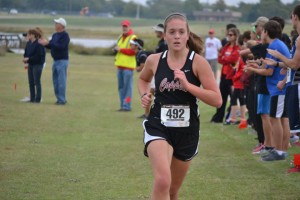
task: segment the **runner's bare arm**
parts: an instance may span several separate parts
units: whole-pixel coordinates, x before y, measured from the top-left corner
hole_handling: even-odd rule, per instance
[[[138,87],[141,98],[143,108],[150,104],[152,100],[150,90],[150,84],[153,77],[156,71],[158,63],[160,56],[160,54],[153,54],[148,57],[142,70],[140,73],[140,75],[138,81]]]
[[[186,89],[192,94],[205,103],[212,106],[216,107],[220,107],[222,104],[222,99],[219,88],[217,85],[215,78],[210,66],[206,60],[201,56],[197,54],[196,53],[193,63],[193,71],[200,81],[203,87],[203,88],[198,87],[192,84],[188,84],[187,88]]]

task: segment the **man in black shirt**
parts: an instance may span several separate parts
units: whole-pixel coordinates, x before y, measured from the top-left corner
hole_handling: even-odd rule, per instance
[[[163,24],[159,24],[153,27],[153,28],[155,31],[157,38],[159,38],[160,39],[157,46],[155,50],[155,53],[158,53],[163,52],[168,49],[168,47],[164,39],[164,26]]]
[[[136,60],[137,66],[136,68],[137,72],[141,72],[143,68],[145,63],[148,56],[154,52],[152,52],[143,50],[143,46],[144,44],[143,40],[139,39],[135,39],[130,41],[131,49],[135,51],[136,53]],[[142,115],[137,118],[147,118],[148,114],[149,116],[150,109],[150,105],[149,107],[145,107],[145,113]],[[154,90],[155,86],[152,82],[154,82],[154,80],[152,80],[151,85],[151,91],[152,95],[154,94]]]

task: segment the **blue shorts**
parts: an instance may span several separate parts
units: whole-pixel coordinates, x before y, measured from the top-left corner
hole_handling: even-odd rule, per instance
[[[271,96],[266,94],[258,94],[258,99],[257,110],[257,114],[270,114],[270,102]]]

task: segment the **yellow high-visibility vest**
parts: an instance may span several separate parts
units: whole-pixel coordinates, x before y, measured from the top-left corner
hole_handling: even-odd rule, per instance
[[[118,51],[115,57],[115,66],[119,67],[123,67],[133,69],[137,68],[136,67],[136,58],[137,57],[133,56],[126,55]],[[130,48],[130,40],[131,40],[137,37],[133,34],[126,37],[124,41],[121,35],[120,38],[118,40],[117,46],[120,48]]]

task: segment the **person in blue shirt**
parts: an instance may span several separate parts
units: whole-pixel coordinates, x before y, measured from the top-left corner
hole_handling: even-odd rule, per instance
[[[259,74],[266,76],[267,87],[271,97],[270,102],[270,118],[272,126],[272,133],[273,145],[275,149],[265,156],[261,157],[263,161],[267,161],[284,160],[287,156],[286,152],[288,148],[289,140],[289,125],[287,111],[286,107],[284,105],[285,98],[286,86],[279,89],[276,85],[285,78],[285,75],[280,73],[281,69],[279,65],[280,60],[267,53],[266,58],[275,60],[277,63],[275,66],[265,65],[265,68],[257,69],[258,68],[248,67],[247,69]],[[282,32],[282,30],[279,23],[275,21],[271,20],[265,24],[263,31],[261,35],[262,41],[269,44],[268,49],[276,50],[285,56],[290,58],[290,53],[288,48],[280,39]]]
[[[50,41],[48,41],[44,39],[39,39],[39,43],[43,45],[47,48],[51,49],[51,54],[54,60],[52,68],[53,78],[53,82],[55,95],[57,99],[56,104],[59,105],[64,105],[67,103],[66,96],[66,87],[67,75],[67,71],[69,60],[69,55],[68,48],[70,40],[68,33],[65,30],[67,23],[65,19],[64,18],[54,19],[55,24],[55,28],[56,32],[52,35],[52,37]]]
[[[41,79],[42,72],[45,61],[46,54],[45,47],[38,43],[38,39],[42,37],[42,33],[41,33],[39,28],[34,28],[36,29],[29,29],[27,35],[28,39],[29,39],[26,45],[23,60],[24,64],[28,64],[28,78],[29,82],[30,98],[30,102],[35,103],[40,103],[42,94]]]

